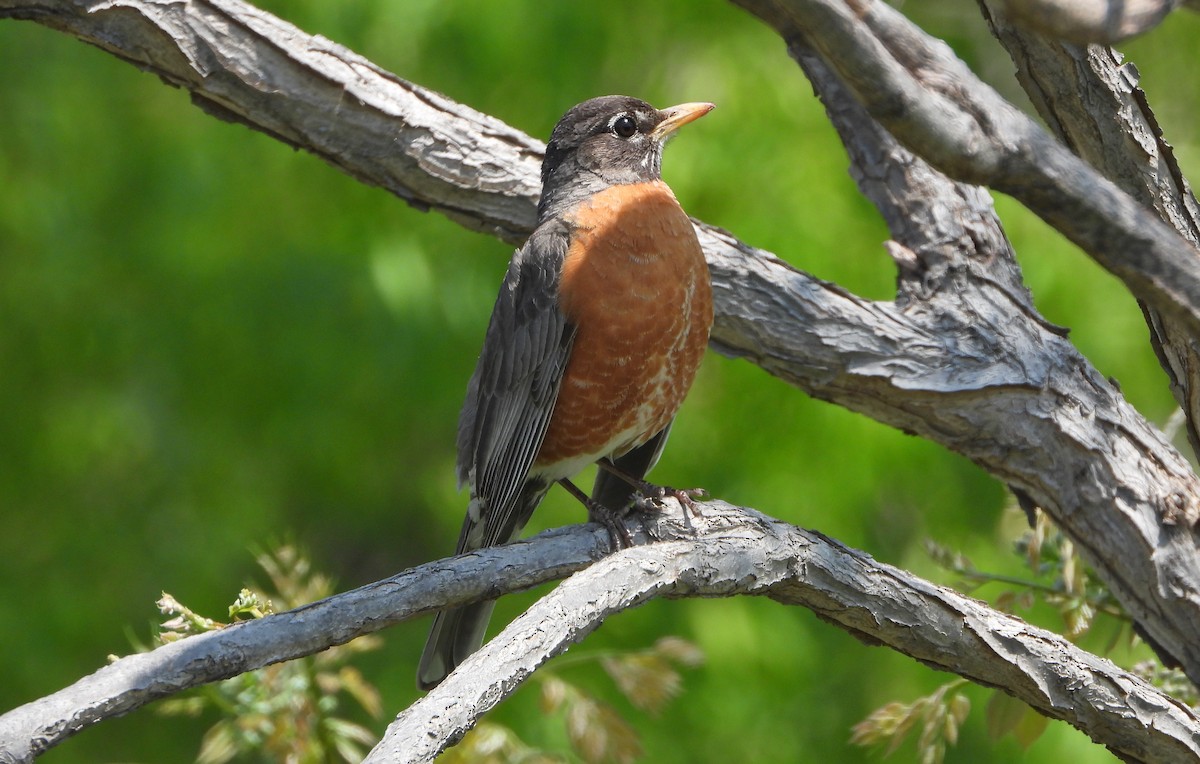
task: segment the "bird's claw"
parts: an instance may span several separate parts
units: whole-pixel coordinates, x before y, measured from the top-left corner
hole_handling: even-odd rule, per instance
[[[633,546],[633,539],[623,521],[624,512],[617,512],[597,502],[589,500],[587,505],[590,521],[602,525],[608,533],[613,546],[616,550],[629,548]]]
[[[585,498],[590,521],[600,524],[607,530],[614,549],[621,549],[633,547],[633,540],[624,522],[630,511],[645,513],[663,511],[663,499],[674,498],[680,503],[686,516],[693,518],[702,517],[699,502],[709,497],[708,491],[701,488],[679,489],[642,482],[630,503],[620,510],[613,510],[589,498]]]
[[[662,499],[669,497],[676,499],[682,506],[687,513],[696,518],[702,515],[699,506],[699,502],[709,497],[708,492],[702,488],[680,489],[648,484],[636,493],[632,506],[642,512],[662,510]]]

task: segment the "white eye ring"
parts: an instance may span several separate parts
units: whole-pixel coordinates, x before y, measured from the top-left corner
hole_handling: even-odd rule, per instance
[[[637,122],[631,115],[624,113],[617,116],[611,121],[610,126],[611,131],[620,138],[629,138],[637,133]]]

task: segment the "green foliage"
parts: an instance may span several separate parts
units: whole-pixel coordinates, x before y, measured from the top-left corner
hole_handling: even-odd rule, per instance
[[[992,739],[998,739],[1006,735],[1011,735],[1023,749],[1028,749],[1046,730],[1050,719],[1036,711],[1023,702],[997,689],[991,693],[986,709],[986,720],[988,732]]]
[[[222,717],[205,732],[196,760],[198,764],[224,764],[235,759],[304,764],[359,761],[379,737],[376,731],[337,715],[344,694],[375,720],[382,714],[379,692],[350,661],[358,654],[379,648],[381,639],[367,635],[309,657],[272,665],[165,701],[155,707],[162,715],[198,717],[211,709]],[[329,579],[312,571],[308,558],[291,546],[282,546],[273,552],[259,554],[256,560],[272,581],[272,595],[244,588],[228,610],[231,620],[255,619],[274,612],[272,597],[289,609],[333,594]],[[201,616],[165,592],[157,606],[170,619],[163,623],[157,639],[163,644],[196,634],[223,628],[226,624]]]
[[[994,597],[995,607],[1008,612],[1031,609],[1038,600],[1050,606],[1060,615],[1062,623],[1058,628],[1068,639],[1077,640],[1090,630],[1096,617],[1101,614],[1116,619],[1132,639],[1131,620],[1105,585],[1097,579],[1075,550],[1073,543],[1054,527],[1047,515],[1037,510],[1033,527],[1025,531],[1013,546],[1015,554],[1019,556],[1030,574],[1027,578],[981,571],[963,554],[948,549],[931,540],[926,540],[926,550],[935,562],[959,578],[958,588],[971,592],[986,584],[1002,584],[1007,587]]]
[[[379,692],[351,662],[362,653],[380,648],[381,640],[372,634],[308,657],[276,664],[165,700],[155,708],[164,716],[199,717],[214,710],[221,718],[204,733],[196,764],[223,764],[235,760],[286,761],[301,764],[360,760],[378,738],[378,732],[336,715],[345,695],[374,720],[383,714]],[[643,756],[636,728],[611,705],[581,684],[563,678],[563,670],[600,666],[634,710],[656,716],[683,690],[679,668],[693,668],[703,664],[703,654],[695,645],[676,637],[662,637],[649,649],[625,652],[585,652],[557,661],[551,669],[538,672],[526,692],[538,691],[542,715],[561,718],[571,750],[584,764],[628,764]],[[255,559],[271,581],[270,593],[245,587],[228,609],[230,621],[261,618],[276,611],[274,600],[288,610],[334,594],[330,579],[313,571],[308,557],[289,544],[259,555]],[[572,760],[567,756],[537,749],[523,742],[515,730],[486,721],[476,726],[461,742],[438,760],[444,764],[531,764]],[[157,641],[164,644],[225,627],[225,623],[203,616],[165,592],[156,605],[167,618],[158,630]]]

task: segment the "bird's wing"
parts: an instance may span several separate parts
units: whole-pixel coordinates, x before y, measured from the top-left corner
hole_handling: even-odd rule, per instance
[[[468,389],[458,431],[458,484],[470,486],[471,500],[457,552],[505,542],[518,534],[533,509],[521,498],[527,475],[545,436],[576,331],[558,307],[558,286],[568,245],[568,232],[563,224],[551,222],[541,225],[511,260],[493,311],[482,351]]]

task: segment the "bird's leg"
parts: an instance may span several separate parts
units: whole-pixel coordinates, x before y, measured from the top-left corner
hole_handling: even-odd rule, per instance
[[[599,523],[605,527],[615,548],[619,549],[633,547],[633,541],[622,520],[622,513],[611,509],[592,499],[568,479],[563,478],[558,481],[566,490],[587,508],[589,521]]]
[[[609,459],[602,459],[597,462],[598,467],[609,472],[636,490],[640,495],[634,499],[633,506],[642,511],[649,510],[654,502],[669,496],[678,500],[684,508],[695,517],[702,516],[697,502],[708,497],[707,491],[703,488],[681,489],[657,485],[630,475],[618,467]]]

